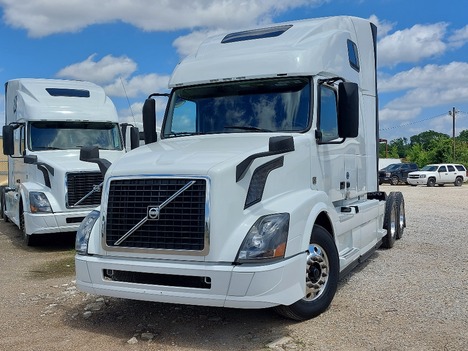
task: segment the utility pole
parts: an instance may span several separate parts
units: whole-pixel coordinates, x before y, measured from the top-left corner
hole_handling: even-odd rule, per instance
[[[453,129],[452,133],[453,145],[453,162],[457,161],[455,159],[455,124],[456,112],[459,112],[455,110],[455,106],[454,108],[453,106],[452,111],[449,111],[449,115],[451,115],[453,120]]]

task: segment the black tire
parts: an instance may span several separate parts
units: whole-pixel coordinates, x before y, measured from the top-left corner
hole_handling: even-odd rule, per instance
[[[397,225],[396,238],[397,240],[401,239],[404,233],[404,229],[406,228],[406,222],[405,203],[404,198],[402,193],[400,192],[395,192],[395,202],[397,209]]]
[[[390,184],[393,185],[398,185],[399,181],[399,180],[398,176],[392,176],[390,180]]]
[[[306,269],[306,295],[300,300],[288,306],[279,306],[275,307],[276,312],[287,318],[300,321],[316,317],[322,313],[328,308],[332,301],[337,289],[339,277],[339,257],[333,237],[326,229],[318,225],[314,225],[312,233],[305,267]]]
[[[384,219],[384,229],[386,229],[387,233],[382,239],[382,248],[389,249],[393,247],[396,240],[397,230],[397,218],[398,212],[396,203],[396,199],[395,192],[391,192],[388,196],[386,201],[386,205]]]
[[[436,183],[436,182],[435,178],[429,178],[427,181],[427,186],[430,187],[434,187]]]
[[[1,195],[0,204],[1,208],[0,210],[2,219],[6,222],[9,222],[9,219],[5,213],[6,206],[5,193],[5,189],[3,186],[1,190]]]
[[[35,244],[35,238],[33,235],[29,235],[27,234],[23,208],[22,202],[20,202],[20,211],[19,215],[20,221],[20,228],[22,235],[23,241],[26,246],[34,246]]]
[[[462,186],[463,182],[463,178],[461,177],[457,177],[455,180],[454,185],[457,186]]]

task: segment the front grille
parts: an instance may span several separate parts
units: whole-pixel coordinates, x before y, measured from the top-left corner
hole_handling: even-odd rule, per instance
[[[421,177],[418,175],[408,175],[408,178],[413,179],[418,179]]]
[[[103,182],[103,175],[99,172],[80,172],[78,173],[68,173],[66,177],[67,193],[66,205],[68,208],[82,206],[99,206],[101,199],[101,192],[100,190],[89,193]],[[82,199],[89,194],[91,194],[84,199]]]
[[[105,241],[107,246],[112,247],[143,248],[153,249],[203,251],[205,247],[206,217],[206,179],[151,178],[146,179],[135,179],[113,180],[110,184],[107,208]],[[196,182],[176,197],[161,209],[157,219],[147,220],[121,243],[114,244],[141,221],[148,218],[149,208],[154,210],[191,181]]]

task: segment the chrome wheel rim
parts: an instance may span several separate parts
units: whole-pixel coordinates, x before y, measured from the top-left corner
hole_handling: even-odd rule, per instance
[[[309,252],[307,256],[306,275],[306,294],[304,298],[305,301],[311,301],[317,298],[322,295],[327,285],[329,274],[330,269],[328,257],[325,251],[320,245],[310,244],[309,248]]]

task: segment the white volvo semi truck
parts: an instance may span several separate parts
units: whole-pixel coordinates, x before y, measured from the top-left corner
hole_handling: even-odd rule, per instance
[[[345,274],[381,246],[391,248],[406,227],[404,200],[400,192],[385,194],[378,189],[378,109],[376,79],[376,27],[367,20],[344,16],[290,22],[215,36],[204,41],[195,53],[182,61],[175,69],[169,83],[171,90],[160,133],[156,133],[154,95],[150,95],[143,109],[146,144],[115,161],[106,171],[101,206],[90,213],[77,231],[76,282],[79,289],[93,294],[160,302],[243,308],[275,308],[281,315],[298,320],[312,318],[326,310],[334,297],[340,275]],[[95,148],[82,149],[82,158],[97,162],[106,156]]]
[[[97,146],[108,161],[114,161],[126,153],[121,128],[118,122],[118,117],[115,107],[102,88],[90,82],[65,80],[24,78],[11,80],[5,83],[5,125],[3,129],[3,153],[8,156],[8,185],[2,188],[1,197],[1,212],[4,220],[13,222],[22,230],[25,242],[30,246],[40,234],[76,231],[87,214],[100,203],[103,174],[97,165],[79,160],[80,148],[87,145]],[[138,139],[138,131],[133,128],[123,128],[129,131],[135,147]]]

